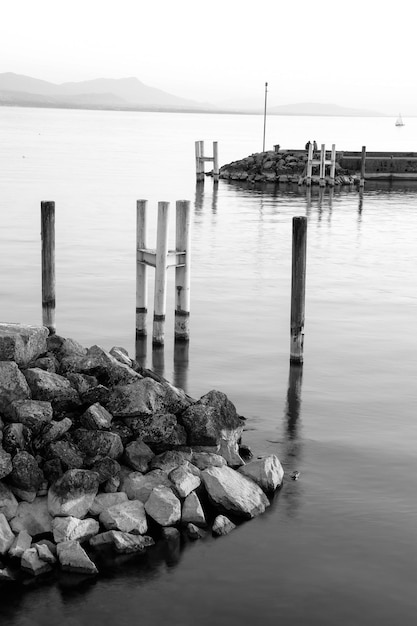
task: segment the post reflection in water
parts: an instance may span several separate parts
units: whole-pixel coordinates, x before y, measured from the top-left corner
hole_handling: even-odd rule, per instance
[[[174,346],[174,366],[173,375],[174,377],[173,382],[174,386],[182,389],[187,392],[188,390],[188,378],[189,356],[189,341],[175,341]]]
[[[196,183],[195,202],[195,212],[200,213],[203,211],[206,198],[205,199],[205,195],[204,181],[199,181]],[[218,200],[218,196],[219,182],[214,180],[213,185],[212,192],[211,211],[214,216],[217,212]]]
[[[165,366],[165,357],[164,346],[153,346],[152,351],[152,371],[158,375],[164,378]]]
[[[300,422],[303,364],[290,364],[287,394],[287,400],[285,408],[284,441],[284,457],[282,461],[286,475],[289,479],[293,472],[299,471],[300,463],[302,459],[302,443],[300,435]],[[291,517],[296,514],[299,506],[300,488],[298,481],[289,480],[286,486],[285,492],[285,501],[288,508],[288,513]]]
[[[147,351],[147,336],[137,336],[135,346],[136,354],[135,358],[138,363],[141,367],[146,367]]]

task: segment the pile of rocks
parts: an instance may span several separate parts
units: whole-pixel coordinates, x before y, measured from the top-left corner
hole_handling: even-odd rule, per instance
[[[212,390],[197,401],[148,370],[142,368],[120,347],[108,352],[97,346],[87,349],[72,339],[51,335],[45,327],[0,324],[0,581],[19,580],[59,569],[97,575],[95,552],[105,546],[119,553],[143,552],[156,542],[184,533],[191,539],[198,539],[209,531],[216,535],[228,534],[240,520],[251,518],[265,511],[271,494],[281,485],[284,473],[276,455],[253,459],[251,451],[240,443],[245,422],[225,394]]]
[[[256,153],[242,159],[223,166],[219,169],[219,177],[226,180],[245,181],[253,183],[262,182],[306,184],[306,174],[307,154],[299,151],[292,152],[288,151],[283,152],[267,151],[266,152]],[[336,162],[335,175],[335,185],[350,185],[358,181],[358,177],[341,168],[340,164]],[[312,184],[319,184],[319,177],[315,174],[312,178]],[[329,177],[327,177],[325,182],[329,183]]]

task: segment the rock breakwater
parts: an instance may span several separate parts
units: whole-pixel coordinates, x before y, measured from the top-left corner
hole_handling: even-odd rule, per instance
[[[241,443],[245,420],[224,393],[213,389],[197,400],[136,363],[123,348],[116,347],[108,352],[97,345],[86,349],[73,339],[52,335],[43,327],[0,323],[0,583],[18,582],[45,575],[55,577],[63,570],[91,576],[100,574],[100,551],[111,550],[118,554],[144,553],[160,541],[179,541],[182,535],[196,541],[209,533],[218,536],[227,534],[241,522],[263,513],[270,503],[270,497],[282,483],[284,473],[278,458],[274,455],[253,459],[250,450]]]

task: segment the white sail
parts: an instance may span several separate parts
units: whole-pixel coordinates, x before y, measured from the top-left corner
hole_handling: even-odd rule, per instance
[[[396,126],[403,126],[405,125],[402,119],[402,118],[401,114],[399,114],[397,119],[395,123]]]

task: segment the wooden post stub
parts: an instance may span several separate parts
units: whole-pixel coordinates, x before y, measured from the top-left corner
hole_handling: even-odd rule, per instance
[[[190,208],[190,202],[183,200],[176,203],[176,251],[183,253],[183,263],[176,267],[175,272],[175,340],[189,341],[189,335],[190,297],[190,255],[191,251]]]
[[[157,237],[156,259],[155,262],[155,281],[154,304],[153,333],[153,345],[164,345],[164,340],[165,316],[166,306],[167,262],[168,246],[168,228],[169,206],[169,202],[158,202]]]
[[[137,207],[136,232],[136,337],[147,336],[146,321],[147,323],[147,268],[145,264],[141,262],[142,256],[139,250],[146,249],[146,218],[147,200],[137,200]]]
[[[293,217],[292,226],[292,270],[291,293],[291,324],[290,361],[293,363],[303,363],[304,326],[305,318],[305,291],[306,269],[307,229],[307,217],[303,216]]]
[[[42,250],[41,255],[42,277],[42,322],[49,330],[50,334],[56,334],[55,313],[56,302],[55,297],[55,203],[50,201],[43,201],[41,204],[41,232]]]
[[[218,153],[218,142],[214,140],[213,145],[213,181],[216,182],[219,180],[219,174]]]
[[[366,146],[362,146],[361,162],[360,183],[359,183],[362,188],[365,184],[365,178],[366,158]]]

